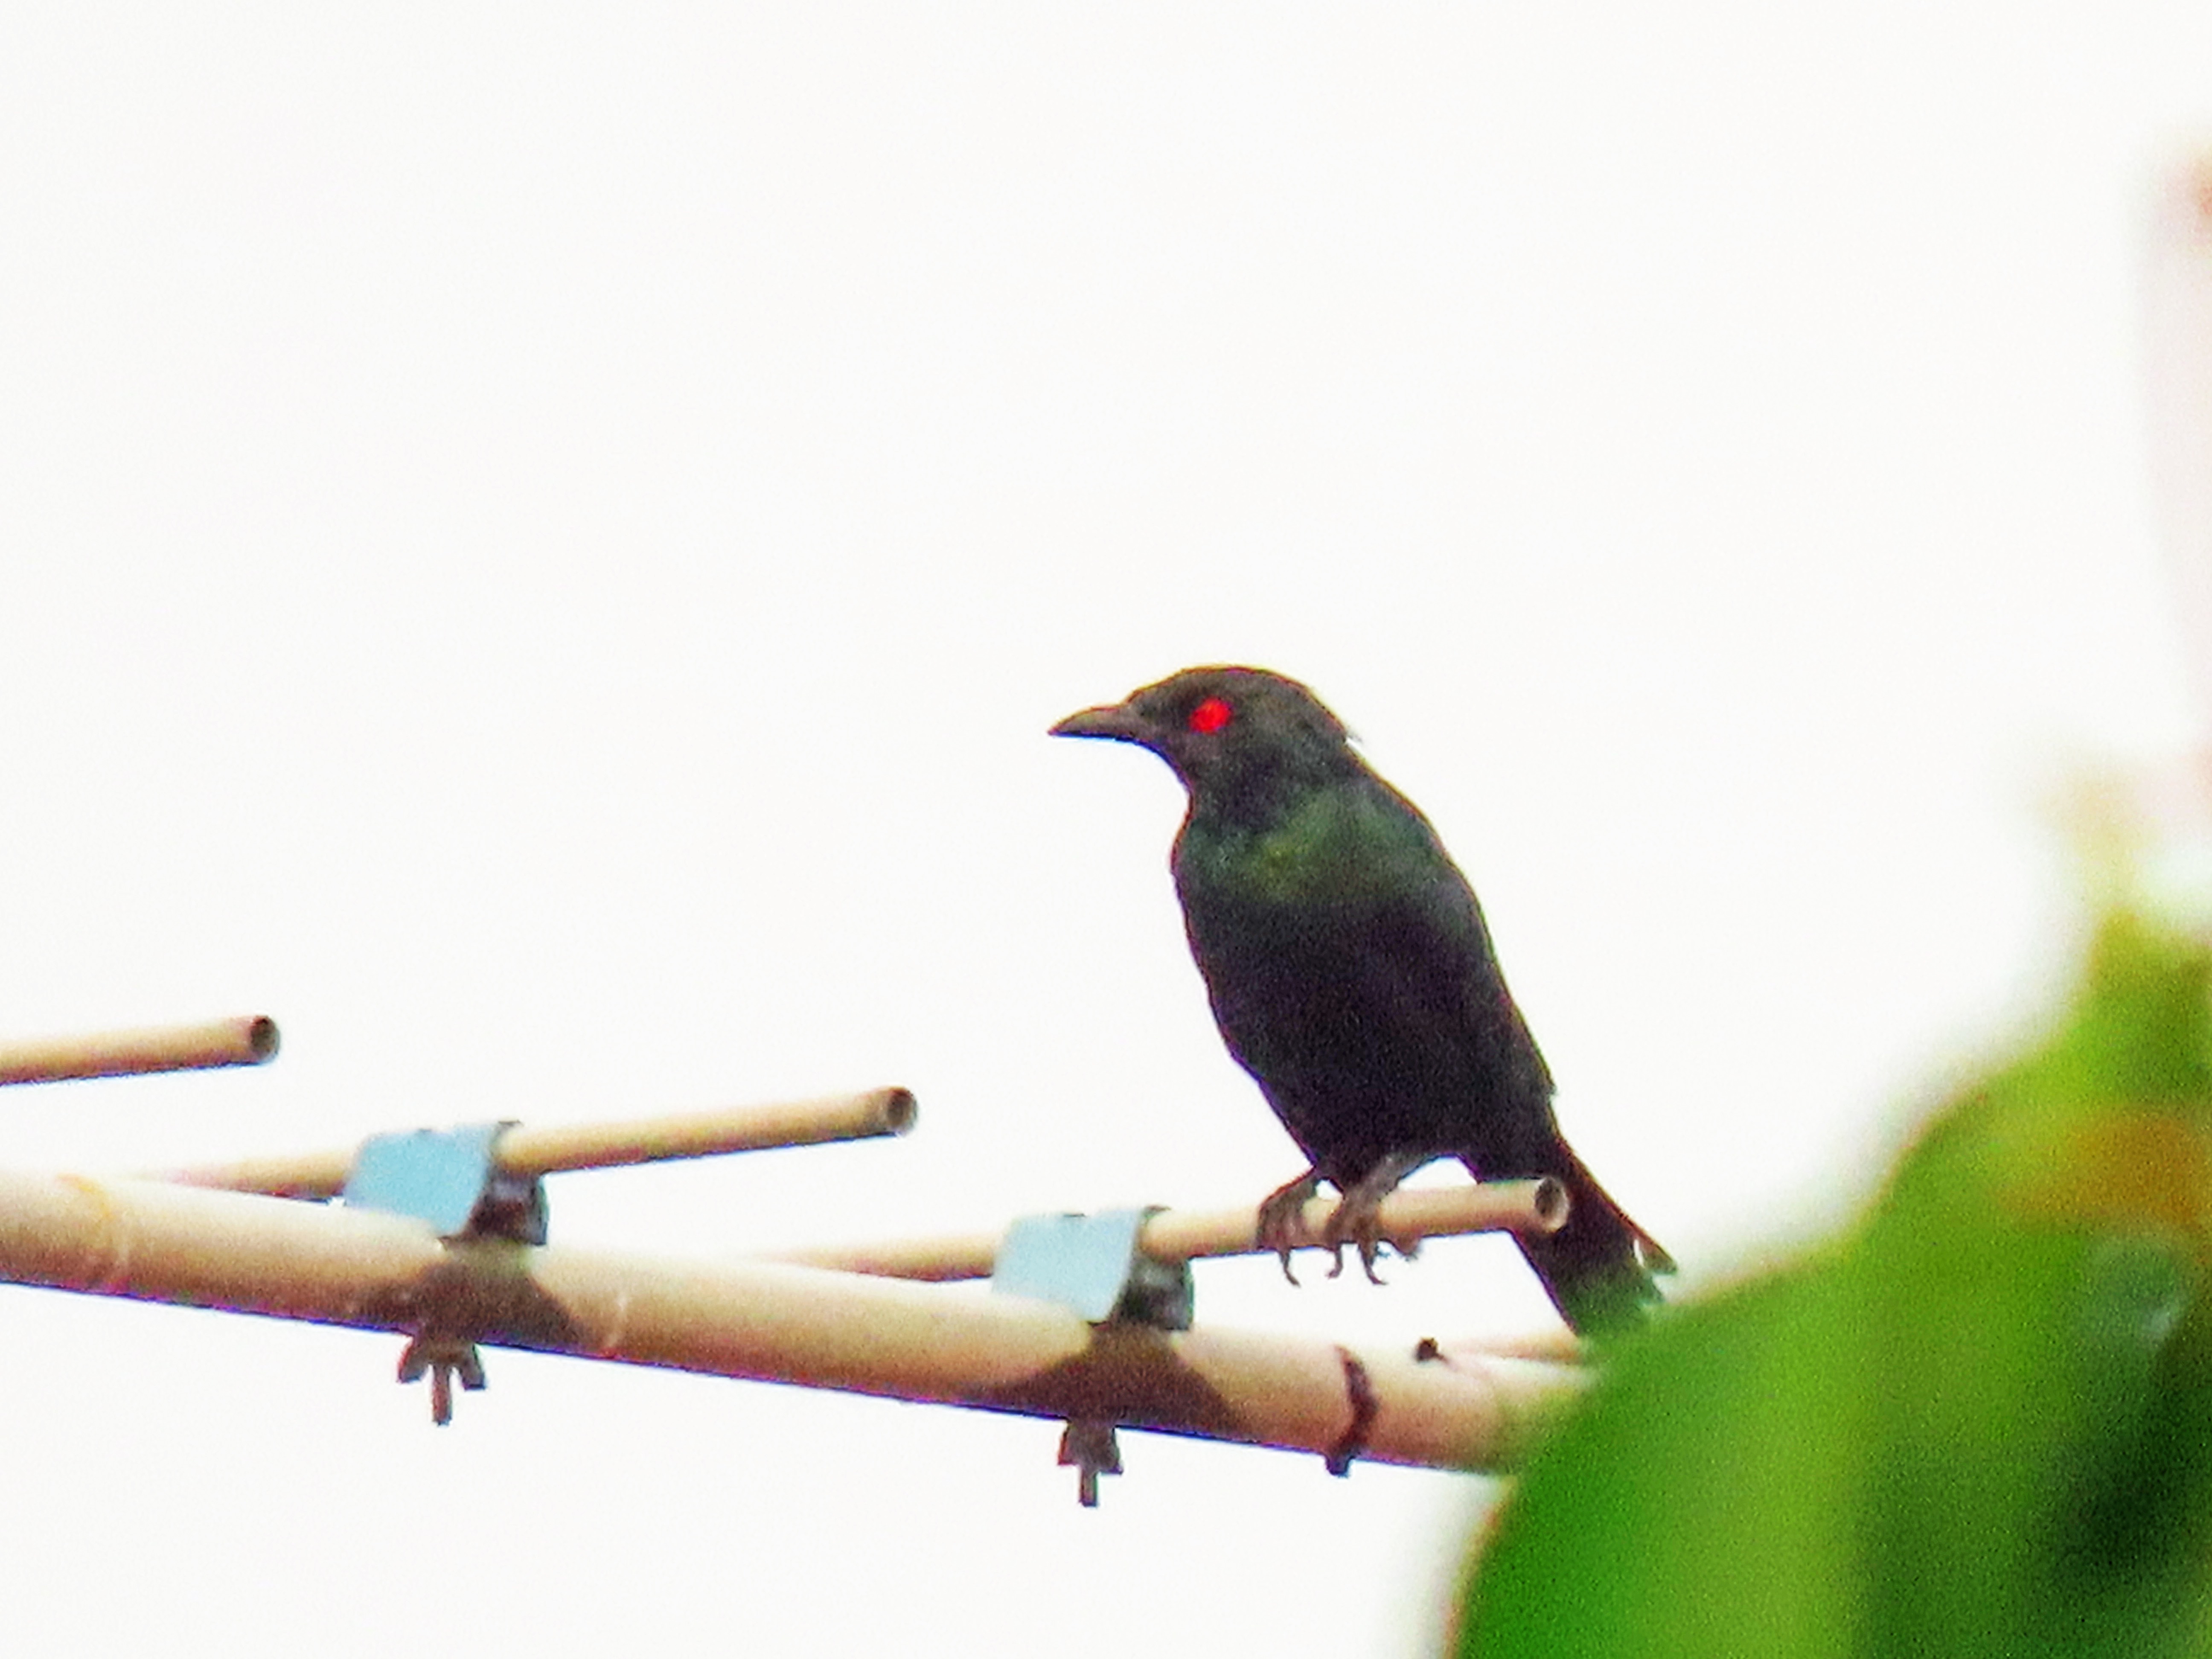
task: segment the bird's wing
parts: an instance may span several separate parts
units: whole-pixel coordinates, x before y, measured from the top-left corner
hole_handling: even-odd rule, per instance
[[[1360,927],[1346,994],[1387,1024],[1395,1042],[1431,1059],[1442,1093],[1465,1088],[1469,1079],[1493,1079],[1497,1086],[1484,1092],[1547,1099],[1553,1090],[1551,1075],[1507,988],[1478,902],[1465,879],[1439,849],[1434,866],[1417,888],[1392,896],[1369,914]]]
[[[1310,1158],[1334,1180],[1345,1170],[1357,1176],[1382,1156],[1410,1149],[1464,1153],[1498,1169],[1534,1155],[1552,1132],[1549,1073],[1507,992],[1475,896],[1419,813],[1376,779],[1373,792],[1346,803],[1345,836],[1334,852],[1335,878],[1308,884],[1295,902],[1230,905],[1185,892],[1193,942],[1224,1038]]]

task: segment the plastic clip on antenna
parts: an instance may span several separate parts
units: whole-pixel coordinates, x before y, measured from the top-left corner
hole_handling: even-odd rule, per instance
[[[993,1291],[1045,1300],[1066,1308],[1092,1323],[1136,1322],[1164,1330],[1188,1330],[1193,1321],[1194,1291],[1188,1261],[1164,1262],[1145,1255],[1138,1245],[1142,1229],[1161,1206],[1094,1214],[1058,1213],[1020,1218],[1010,1225],[1000,1246],[991,1280]],[[1079,1471],[1079,1499],[1084,1507],[1097,1507],[1099,1475],[1122,1473],[1115,1425],[1109,1420],[1086,1419],[1066,1424],[1057,1461]]]
[[[347,1205],[408,1216],[428,1222],[447,1243],[471,1239],[498,1239],[541,1246],[547,1238],[548,1209],[542,1179],[500,1170],[494,1158],[497,1140],[514,1122],[511,1120],[440,1131],[425,1129],[373,1136],[362,1143],[342,1193]],[[453,1378],[471,1392],[485,1387],[484,1370],[471,1331],[453,1328],[434,1315],[415,1332],[400,1358],[397,1376],[404,1384],[430,1377],[433,1421],[442,1427],[453,1419]]]

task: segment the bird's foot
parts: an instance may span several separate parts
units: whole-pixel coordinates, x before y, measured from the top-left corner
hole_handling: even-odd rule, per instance
[[[1318,1176],[1310,1170],[1269,1194],[1259,1206],[1255,1225],[1255,1240],[1260,1248],[1276,1253],[1285,1277],[1293,1285],[1299,1283],[1290,1265],[1292,1249],[1316,1243],[1304,1223],[1304,1206],[1318,1194]],[[1334,1251],[1340,1267],[1342,1246],[1337,1245]]]
[[[1376,1212],[1379,1198],[1355,1212],[1353,1197],[1348,1194],[1334,1210],[1325,1225],[1322,1243],[1332,1251],[1334,1261],[1328,1277],[1339,1278],[1343,1269],[1343,1251],[1347,1243],[1356,1248],[1363,1270],[1371,1284],[1385,1284],[1375,1267],[1382,1241]]]
[[[1347,1189],[1323,1226],[1321,1243],[1332,1249],[1337,1258],[1329,1277],[1339,1277],[1342,1266],[1342,1250],[1347,1243],[1356,1248],[1362,1267],[1371,1284],[1385,1284],[1375,1267],[1384,1238],[1381,1228],[1380,1206],[1407,1176],[1430,1160],[1430,1155],[1403,1154],[1387,1157]],[[1410,1257],[1413,1250],[1390,1241],[1402,1256]]]

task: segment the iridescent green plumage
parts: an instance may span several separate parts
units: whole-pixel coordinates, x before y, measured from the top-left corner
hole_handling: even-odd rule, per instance
[[[1055,732],[1137,743],[1165,758],[1190,793],[1172,865],[1191,945],[1224,1040],[1312,1164],[1310,1173],[1262,1206],[1262,1232],[1281,1245],[1295,1205],[1317,1176],[1344,1194],[1330,1242],[1357,1242],[1371,1261],[1374,1206],[1413,1167],[1454,1156],[1486,1178],[1553,1176],[1567,1186],[1574,1209],[1561,1232],[1522,1244],[1563,1313],[1577,1328],[1605,1331],[1636,1323],[1657,1294],[1651,1273],[1672,1264],[1600,1188],[1558,1132],[1549,1072],[1505,986],[1477,900],[1424,817],[1364,763],[1335,717],[1302,684],[1262,670],[1218,667],[1187,670],[1110,707],[1070,716]]]

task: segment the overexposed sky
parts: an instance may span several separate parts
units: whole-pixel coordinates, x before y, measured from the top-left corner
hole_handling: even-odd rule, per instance
[[[566,1121],[907,1083],[923,1109],[909,1139],[554,1181],[556,1240],[696,1255],[996,1222],[1030,1209],[1256,1201],[1297,1159],[1212,1032],[1164,872],[1178,794],[1149,757],[1045,738],[1052,720],[1192,661],[1250,660],[1309,679],[1438,825],[1477,884],[1581,1152],[1698,1285],[1850,1213],[1920,1103],[2033,1010],[2071,916],[2048,798],[2077,764],[2172,755],[2197,731],[2147,466],[2142,252],[2155,183],[2212,124],[2212,10],[2072,4],[1510,6],[19,7],[0,16],[0,1032],[20,1035],[256,1011],[283,1022],[285,1053],[265,1071],[9,1091],[0,1160],[108,1170],[350,1141],[374,1129],[505,1116]],[[399,1340],[10,1290],[0,1294],[0,1601],[22,1651],[385,1654],[412,1646],[939,1655],[1424,1651],[1483,1481],[1133,1436],[1099,1511],[1079,1513],[1049,1425],[501,1352],[447,1431],[390,1377]],[[1264,1261],[1200,1268],[1200,1319],[1366,1340],[1529,1328],[1546,1309],[1508,1245],[1437,1244],[1390,1285],[1288,1288]]]

